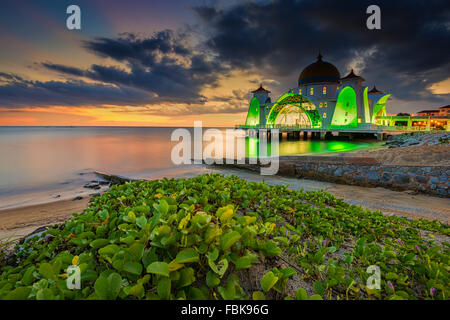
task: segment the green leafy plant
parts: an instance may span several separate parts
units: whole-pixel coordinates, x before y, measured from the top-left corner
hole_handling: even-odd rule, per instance
[[[264,183],[248,182],[235,176],[213,174],[187,179],[168,179],[133,182],[113,187],[100,197],[96,197],[87,209],[63,224],[52,227],[40,237],[33,237],[15,246],[13,252],[0,259],[0,299],[269,299],[448,299],[449,283],[449,227],[437,221],[414,220],[384,215],[351,205],[325,192],[293,190],[285,186],[274,186]],[[81,273],[81,290],[69,290],[66,285],[67,269],[71,265],[78,265]],[[366,285],[369,275],[365,270],[372,265],[379,266],[381,273],[381,290],[369,289]],[[250,283],[249,273],[260,279],[256,288]],[[306,294],[305,286],[316,293],[310,296]]]

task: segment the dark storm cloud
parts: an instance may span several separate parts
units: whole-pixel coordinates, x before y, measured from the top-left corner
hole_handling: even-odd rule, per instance
[[[124,64],[131,70],[128,71],[111,66],[93,65],[87,70],[46,63],[42,65],[47,68],[73,76],[81,76],[102,82],[141,89],[154,94],[155,98],[151,101],[143,101],[143,103],[173,102],[186,103],[202,103],[207,99],[199,93],[206,85],[215,86],[218,76],[227,71],[222,65],[205,53],[200,53],[183,42],[182,37],[176,35],[172,32],[167,30],[155,34],[153,37],[141,39],[132,34],[126,34],[122,37],[117,39],[100,38],[85,42],[85,47],[92,52],[102,57],[108,57]]]
[[[141,104],[143,100],[151,100],[151,97],[145,92],[131,88],[108,85],[87,83],[83,81],[49,81],[45,82],[37,81],[28,81],[11,74],[0,73],[0,82],[7,80],[6,84],[0,86],[0,105],[4,107],[56,106],[98,105],[110,104],[119,105],[137,105]]]
[[[207,42],[208,47],[219,55],[221,60],[239,68],[258,68],[262,73],[271,74],[275,77],[290,77],[290,82],[283,81],[282,86],[294,86],[296,77],[305,65],[312,63],[320,50],[328,61],[332,62],[344,73],[349,70],[342,70],[354,59],[364,57],[364,75],[369,83],[382,82],[386,89],[395,90],[396,95],[403,98],[425,94],[430,99],[439,99],[424,89],[424,84],[430,84],[450,77],[450,2],[446,0],[424,1],[371,1],[354,0],[338,1],[326,0],[322,1],[312,0],[295,1],[281,0],[280,1],[246,2],[227,9],[211,6],[193,8],[211,31],[211,35]],[[377,4],[381,9],[381,30],[368,30],[366,26],[366,8],[372,4]]]
[[[154,63],[153,59],[153,53],[158,51],[163,54],[175,53],[181,55],[187,55],[191,54],[191,50],[186,45],[181,42],[181,37],[176,35],[172,30],[165,30],[157,33],[152,37],[141,39],[132,33],[124,33],[120,39],[99,38],[93,41],[86,41],[84,46],[95,53],[121,61],[126,61],[131,59],[135,59],[152,64]]]
[[[90,85],[82,81],[75,85],[70,80],[64,88],[64,82],[27,82],[25,87],[16,81],[4,86],[0,87],[0,105],[7,107],[28,104],[41,106],[46,104],[45,97],[49,99],[47,105],[55,105],[54,99],[59,102],[64,92],[66,93],[65,103],[71,105],[95,104],[101,101],[105,103],[116,104],[115,94],[108,96],[105,91],[123,90],[119,95],[125,92],[127,99],[119,99],[119,103],[131,100],[133,104],[183,103],[192,104],[203,104],[207,99],[199,93],[207,86],[213,87],[217,85],[218,77],[227,72],[226,68],[209,54],[202,52],[187,44],[183,35],[176,35],[171,31],[163,31],[156,34],[152,37],[142,39],[128,33],[117,39],[99,38],[84,43],[85,48],[97,55],[115,60],[123,64],[124,68],[94,64],[85,70],[80,68],[47,62],[40,64],[45,68],[72,77],[82,77],[102,83],[98,85]],[[47,91],[56,84],[55,95],[50,95]],[[89,89],[86,96],[79,96],[80,90]],[[101,99],[94,99],[96,89]],[[15,97],[14,101],[9,98],[8,91]],[[47,85],[45,94],[39,94]],[[20,89],[22,96],[14,93]],[[38,98],[32,99],[34,94],[38,94]],[[5,81],[13,81],[4,77]]]
[[[237,66],[258,66],[265,62],[275,65],[274,69],[283,72],[296,65],[301,66],[311,61],[311,57],[315,57],[320,49],[329,59],[344,62],[352,58],[354,50],[364,50],[376,46],[380,49],[373,59],[384,58],[380,63],[386,63],[396,71],[418,72],[448,64],[450,49],[450,2],[445,0],[435,1],[375,1],[350,0],[342,1],[326,0],[322,1],[312,0],[293,1],[282,0],[258,3],[246,2],[226,10],[222,10],[211,7],[200,7],[194,8],[200,18],[214,31],[207,44],[218,53],[223,60],[231,62]],[[381,7],[382,30],[368,30],[366,26],[366,8],[372,4],[377,4]]]
[[[63,73],[68,74],[75,76],[83,76],[84,72],[83,70],[75,67],[71,67],[63,65],[55,64],[54,64],[50,62],[46,62],[41,64],[48,69],[51,69],[55,71]]]

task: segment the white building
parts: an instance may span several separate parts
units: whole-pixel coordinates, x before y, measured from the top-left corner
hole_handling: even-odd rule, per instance
[[[389,96],[374,88],[370,91],[362,83],[366,80],[352,71],[342,79],[338,69],[332,64],[323,60],[322,55],[318,54],[317,61],[303,69],[299,76],[297,86],[289,90],[273,103],[271,101],[270,92],[261,86],[253,92],[253,96],[250,105],[245,126],[252,127],[269,127],[285,126],[304,127],[328,129],[335,128],[364,126],[366,124],[376,123],[376,116],[382,116],[386,115],[385,103]]]

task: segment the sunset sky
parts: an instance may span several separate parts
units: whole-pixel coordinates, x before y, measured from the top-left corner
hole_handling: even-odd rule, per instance
[[[261,83],[272,92],[273,101],[287,90],[296,86],[298,76],[305,66],[313,62],[320,50],[325,60],[337,66],[344,77],[352,68],[366,79],[365,85],[372,89],[374,83],[377,88],[393,95],[387,104],[387,113],[414,112],[450,104],[450,4],[449,0],[405,1],[319,0],[201,1],[187,0],[143,1],[129,0],[87,1],[1,0],[0,8],[0,125],[149,126],[192,126],[194,120],[202,120],[206,126],[227,126],[244,123],[251,92]],[[375,3],[381,7],[381,30],[367,30],[366,25],[366,7]],[[81,30],[67,30],[66,25],[66,7],[76,3],[81,9]]]

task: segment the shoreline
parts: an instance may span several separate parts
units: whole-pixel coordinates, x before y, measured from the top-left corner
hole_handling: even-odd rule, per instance
[[[373,210],[379,210],[387,215],[395,215],[418,219],[438,220],[450,224],[450,198],[446,197],[437,197],[411,190],[397,188],[396,174],[404,178],[409,174],[410,184],[417,184],[416,174],[422,177],[428,173],[395,172],[397,166],[423,166],[423,161],[433,161],[427,165],[431,173],[433,167],[444,167],[450,163],[450,145],[432,146],[427,145],[392,148],[379,144],[371,148],[367,148],[346,152],[299,156],[280,156],[280,170],[277,176],[259,176],[258,166],[190,165],[177,167],[167,170],[141,172],[127,177],[112,175],[100,172],[92,172],[96,178],[114,183],[122,183],[114,180],[135,179],[189,178],[206,173],[221,173],[225,175],[233,174],[250,181],[265,181],[271,184],[288,184],[292,189],[323,190],[352,204]],[[92,194],[102,194],[110,188],[103,184],[99,190],[87,189],[80,184],[52,190],[44,190],[30,194],[14,195],[7,198],[0,208],[0,239],[11,236],[18,237],[26,235],[40,227],[60,223],[70,218],[73,213],[81,213],[88,205]],[[393,172],[389,172],[393,186],[378,184],[386,176],[386,172],[378,172],[377,181],[370,178],[376,168],[387,169],[384,167],[394,167]],[[448,186],[449,167],[444,173],[446,181],[442,181],[442,174],[436,186]],[[435,177],[429,177],[426,184],[431,187]],[[352,181],[362,175],[365,181]],[[355,170],[355,177],[351,176]],[[335,174],[341,171],[340,176]]]
[[[284,184],[296,190],[301,189],[308,191],[324,190],[351,204],[363,207],[373,211],[378,210],[387,215],[395,215],[415,219],[439,220],[450,225],[450,199],[433,197],[421,194],[413,194],[403,191],[395,191],[388,189],[339,184],[335,183],[281,176],[262,176],[256,173],[240,169],[222,169],[218,170],[210,169],[203,173],[216,172],[228,175],[234,174],[249,181],[264,181],[270,184]],[[73,213],[80,213],[89,206],[90,197],[84,197],[80,200],[58,199],[50,202],[0,210],[0,239],[10,237],[19,238],[27,235],[40,227],[61,223],[71,218]]]
[[[0,210],[0,239],[11,237],[16,238],[20,238],[29,234],[38,228],[44,226],[52,225],[63,222],[71,218],[73,213],[80,213],[87,208],[90,200],[89,198],[84,198],[80,200],[58,200],[51,202],[40,204],[36,204],[28,206]]]

